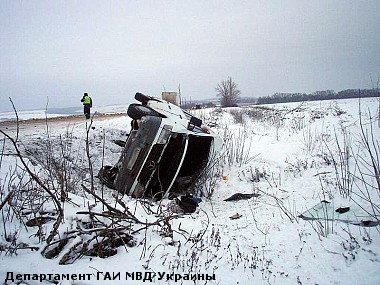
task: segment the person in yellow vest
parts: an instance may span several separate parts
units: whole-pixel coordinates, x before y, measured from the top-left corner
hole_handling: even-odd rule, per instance
[[[92,105],[92,100],[88,93],[84,93],[83,98],[82,96],[81,102],[83,103],[84,109],[84,114],[87,120],[88,119],[90,118],[90,112]]]

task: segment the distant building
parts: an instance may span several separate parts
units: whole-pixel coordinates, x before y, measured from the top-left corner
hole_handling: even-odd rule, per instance
[[[178,106],[179,106],[179,100],[178,93],[176,92],[168,92],[164,91],[166,92],[162,92],[162,99],[174,104]]]

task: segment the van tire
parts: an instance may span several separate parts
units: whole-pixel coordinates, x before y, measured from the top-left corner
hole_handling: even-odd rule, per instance
[[[141,117],[149,115],[149,116],[153,116],[162,117],[162,115],[149,107],[138,104],[130,104],[128,109],[127,112],[128,116],[135,120],[140,119],[141,119]]]
[[[138,93],[135,94],[135,99],[140,102],[144,105],[146,105],[149,100],[150,100],[152,99],[148,96],[138,92]]]

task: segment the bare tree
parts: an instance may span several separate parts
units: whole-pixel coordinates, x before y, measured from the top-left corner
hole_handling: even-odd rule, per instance
[[[222,98],[221,99],[221,106],[223,107],[227,107],[236,106],[236,104],[241,93],[241,92],[238,88],[238,84],[234,82],[230,76],[226,79],[219,83],[215,89],[217,92],[217,96]]]

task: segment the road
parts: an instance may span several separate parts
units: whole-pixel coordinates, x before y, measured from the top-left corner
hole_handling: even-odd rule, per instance
[[[10,121],[0,122],[0,130],[10,135],[15,135],[18,129],[20,134],[22,133],[24,134],[37,133],[45,130],[47,125],[51,129],[77,125],[78,124],[85,123],[86,121],[89,123],[93,120],[93,122],[105,120],[119,117],[128,116],[124,113],[116,113],[114,114],[97,114],[90,119],[91,120],[86,120],[83,115],[79,115],[67,116],[39,119],[32,119],[16,121]]]

